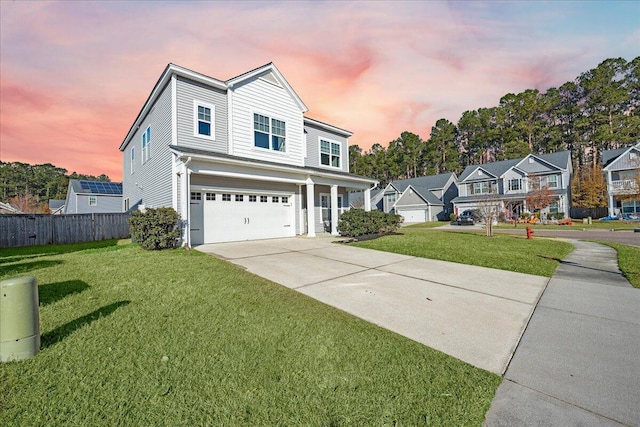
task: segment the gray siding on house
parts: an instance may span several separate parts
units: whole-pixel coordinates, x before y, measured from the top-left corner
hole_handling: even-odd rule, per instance
[[[413,205],[416,209],[422,207],[426,208],[429,205],[417,194],[410,190],[400,196],[396,203],[396,208],[404,207],[408,205]]]
[[[551,167],[545,163],[539,161],[533,157],[529,157],[534,161],[530,164],[528,160],[517,165],[517,168],[529,174],[533,174],[546,173],[557,171],[557,169]]]
[[[130,210],[140,204],[144,204],[147,207],[172,207],[172,157],[169,151],[172,135],[171,125],[172,125],[171,85],[169,82],[165,87],[153,107],[142,121],[123,153],[123,199],[129,199]],[[149,125],[151,129],[150,150],[149,158],[143,165],[142,157],[141,137]],[[135,148],[135,157],[132,173],[130,155],[131,146]]]
[[[636,169],[640,168],[640,157],[639,150],[634,148],[629,153],[628,151],[625,155],[621,155],[608,166],[608,170],[621,170]]]
[[[306,149],[305,166],[325,168],[329,170],[337,170],[337,168],[329,167],[320,163],[320,137],[330,141],[340,143],[341,151],[341,164],[340,170],[344,172],[349,172],[348,147],[348,141],[345,137],[332,133],[328,131],[309,124],[305,124]]]
[[[78,194],[72,193],[71,197],[73,201],[72,205],[75,210],[66,213],[118,213],[123,211],[122,204],[122,196],[106,195],[95,194],[91,195],[87,194]],[[89,206],[89,196],[96,196],[96,206]]]
[[[177,106],[177,131],[178,145],[218,152],[228,153],[228,120],[227,95],[225,91],[209,87],[202,84],[178,77],[176,94]],[[213,120],[214,138],[210,139],[197,136],[195,126],[196,122],[194,100],[214,106]]]

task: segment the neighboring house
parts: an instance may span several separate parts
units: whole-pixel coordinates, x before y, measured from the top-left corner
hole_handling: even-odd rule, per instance
[[[609,216],[615,216],[622,214],[636,215],[640,214],[640,196],[634,200],[621,200],[620,196],[626,194],[638,194],[640,190],[637,188],[640,175],[640,142],[634,146],[613,150],[608,150],[603,152],[603,170],[605,173],[607,183]]]
[[[66,200],[50,199],[49,200],[48,205],[50,213],[54,215],[56,215],[64,213],[64,211]]]
[[[453,210],[452,200],[459,195],[456,183],[456,173],[445,173],[437,175],[419,177],[393,181],[385,187],[375,205],[384,212],[393,212],[403,216],[405,223],[440,221],[448,220]]]
[[[100,213],[123,212],[122,207],[122,184],[109,182],[80,180],[70,179],[63,214],[96,213]]]
[[[363,208],[365,204],[364,197],[366,192],[362,191],[349,193],[349,204],[351,208]],[[370,190],[370,204],[373,209],[377,209],[381,210],[382,203],[383,189],[378,188]]]
[[[120,146],[123,157],[123,208],[129,210],[138,207],[173,207],[183,220],[183,245],[284,237],[306,234],[311,237],[325,230],[337,235],[338,216],[349,206],[348,194],[352,191],[370,191],[377,181],[349,173],[348,142],[351,132],[305,116],[306,106],[272,62],[225,81],[219,80],[173,64],[166,67]]]
[[[0,202],[0,214],[17,214],[21,213],[20,209],[16,206],[13,205],[9,203],[6,203]]]
[[[495,204],[507,219],[519,218],[521,213],[532,211],[527,205],[526,199],[535,187],[534,183],[541,187],[548,187],[553,199],[550,205],[542,210],[550,216],[559,213],[569,214],[571,195],[572,164],[569,151],[538,155],[531,154],[522,158],[470,166],[466,167],[457,182],[459,194],[453,201],[457,214],[468,209],[478,209],[486,203]]]

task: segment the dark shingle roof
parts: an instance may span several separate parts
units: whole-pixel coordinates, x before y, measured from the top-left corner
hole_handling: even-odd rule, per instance
[[[602,158],[603,167],[605,167],[615,160],[617,158],[622,154],[627,151],[630,147],[625,147],[623,148],[615,149],[611,150],[607,150],[603,151]]]
[[[409,185],[422,187],[426,188],[430,190],[442,189],[453,175],[454,176],[456,175],[452,172],[446,173],[435,175],[419,177],[401,180],[396,180],[391,183],[394,187],[400,191],[404,191]]]
[[[477,169],[480,168],[497,177],[501,176],[511,168],[521,162],[525,158],[519,158],[517,159],[513,159],[477,165],[473,165],[467,166],[459,178],[459,181],[463,181]],[[570,157],[570,151],[561,151],[558,152],[540,155],[532,155],[562,169],[566,169],[569,163]]]

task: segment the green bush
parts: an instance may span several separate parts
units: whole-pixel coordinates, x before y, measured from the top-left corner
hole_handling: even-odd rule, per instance
[[[563,212],[559,212],[552,214],[557,220],[559,220],[564,219],[565,215],[565,213]]]
[[[451,213],[450,216],[450,220],[451,222],[455,222],[457,219],[457,215],[455,213]]]
[[[352,209],[343,213],[338,224],[338,230],[341,235],[353,237],[369,234],[385,233],[394,231],[398,229],[403,219],[400,215],[387,213],[377,210],[367,212],[361,209]]]
[[[180,236],[179,215],[173,208],[149,208],[144,211],[136,211],[132,212],[129,218],[129,223],[132,236],[135,242],[139,244],[142,248],[149,250],[156,250],[172,248],[176,247]]]

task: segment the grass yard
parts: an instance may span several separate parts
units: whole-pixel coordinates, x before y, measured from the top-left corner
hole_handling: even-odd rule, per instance
[[[42,350],[30,360],[0,364],[0,426],[221,425],[294,425],[315,426],[346,425],[481,425],[501,378],[318,302],[296,292],[253,275],[233,265],[195,251],[175,250],[148,253],[125,241],[92,244],[0,250],[0,279],[33,274],[39,282]],[[545,262],[536,255],[541,250],[531,249],[532,264]],[[507,241],[501,237],[483,241]]]
[[[578,230],[582,231],[584,229],[588,230],[592,229],[601,230],[632,230],[635,228],[640,228],[640,221],[626,221],[622,220],[610,221],[600,221],[596,220],[592,221],[592,224],[583,224],[582,220],[574,220],[571,226],[552,224],[542,225],[544,224],[518,224],[517,227],[523,229],[530,225],[533,229],[546,230]],[[493,228],[507,229],[514,228],[513,223],[500,223]]]
[[[619,267],[634,288],[640,288],[640,247],[636,247],[628,245],[610,242],[597,242],[612,247],[617,250]]]
[[[448,225],[452,222],[449,221],[434,221],[430,222],[426,222],[413,224],[406,226],[406,228],[435,228],[443,226]]]
[[[551,277],[556,268],[559,264],[559,260],[563,258],[573,250],[573,246],[567,242],[545,239],[536,239],[528,240],[524,238],[506,235],[496,235],[490,238],[480,234],[463,232],[451,232],[407,227],[402,229],[395,235],[388,235],[377,239],[354,243],[358,246],[379,250],[408,255],[500,269],[543,276]]]

